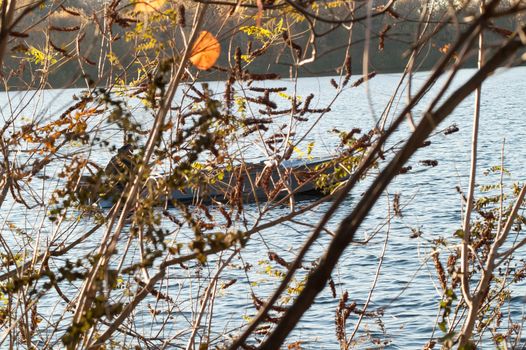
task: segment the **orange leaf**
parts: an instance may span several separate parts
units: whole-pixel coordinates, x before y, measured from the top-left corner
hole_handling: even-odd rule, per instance
[[[135,5],[135,10],[139,12],[143,12],[148,13],[150,12],[157,11],[164,5],[165,1],[166,0],[139,0]]]
[[[438,49],[441,53],[446,54],[449,50],[451,46],[450,44],[444,44],[443,46]]]
[[[256,0],[256,2],[258,10],[256,17],[256,26],[259,27],[261,26],[261,20],[264,8],[262,0]]]
[[[204,70],[210,69],[215,63],[220,55],[221,49],[220,45],[217,39],[210,32],[206,31],[202,31],[199,36],[195,43],[191,52],[190,62],[199,69]]]

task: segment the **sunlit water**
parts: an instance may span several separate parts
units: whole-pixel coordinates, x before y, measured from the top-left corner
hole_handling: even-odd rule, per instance
[[[461,199],[455,187],[467,189],[473,98],[469,97],[438,129],[457,124],[461,131],[447,136],[440,133],[430,139],[433,145],[422,149],[409,161],[413,171],[395,179],[388,189],[389,194],[400,193],[403,217],[394,219],[386,226],[389,196],[383,196],[357,233],[355,239],[361,241],[374,234],[374,238],[366,245],[353,245],[347,249],[332,277],[335,283],[338,296],[334,298],[328,287],[321,294],[286,342],[300,341],[305,349],[335,349],[339,346],[335,334],[335,310],[340,295],[346,290],[349,294],[349,301],[355,301],[362,308],[373,282],[385,239],[388,239],[384,260],[368,310],[372,312],[383,310],[381,322],[374,318],[365,320],[355,338],[358,348],[374,347],[373,337],[387,342],[387,348],[412,349],[421,348],[428,340],[444,335],[437,329],[433,335],[438,312],[441,291],[430,256],[431,246],[430,241],[441,237],[453,241],[453,231],[461,227]],[[288,224],[264,231],[254,236],[229,268],[224,271],[220,281],[225,283],[234,278],[238,281],[227,289],[218,291],[214,307],[215,316],[211,322],[213,343],[229,340],[221,334],[242,327],[256,312],[252,301],[251,292],[263,299],[270,295],[280,278],[265,273],[268,250],[290,261],[312,230],[307,226]],[[526,85],[526,68],[522,67],[499,72],[485,83],[483,90],[478,168],[480,184],[495,183],[495,177],[484,177],[483,170],[501,163],[501,151],[504,144],[504,165],[512,173],[504,179],[506,184],[525,179],[524,165],[526,161],[524,136],[526,132],[524,100]],[[300,146],[305,148],[308,142],[315,142],[313,155],[327,155],[337,151],[338,139],[332,129],[347,130],[358,127],[365,131],[372,127],[389,99],[399,79],[398,73],[376,76],[369,84],[367,93],[364,85],[353,89],[346,89],[331,107],[332,111],[323,117]],[[207,275],[215,273],[215,258],[200,272],[177,267],[170,270],[170,287],[162,287],[178,300],[174,317],[158,335],[156,331],[162,327],[143,306],[135,319],[136,326],[146,336],[171,337],[188,327],[197,303],[190,297],[203,292]],[[51,117],[71,106],[72,94],[80,94],[79,90],[58,91],[53,90],[34,96],[11,93],[9,104],[5,93],[0,95],[3,118],[7,119],[11,113],[20,113],[22,124],[34,116]],[[41,228],[34,223],[46,214],[25,209],[8,201],[1,208],[0,217],[34,233],[38,230],[45,236],[55,228],[45,221]],[[324,108],[332,99],[336,91],[329,83],[329,78],[301,78],[297,85],[297,94],[304,96],[314,92],[313,108]],[[329,230],[335,230],[366,189],[365,182],[353,190],[330,223]],[[330,241],[330,236],[324,233],[309,253],[305,266],[310,266],[324,250]],[[512,314],[515,322],[520,321],[525,288],[515,288]],[[60,301],[43,298],[41,309],[60,315],[64,307]],[[298,219],[313,226],[330,203],[326,203],[314,211]],[[89,157],[98,164],[105,164],[112,154],[100,148]],[[133,106],[134,116],[146,125],[152,120],[138,103]],[[122,137],[116,128],[106,127],[103,136],[119,145]],[[266,219],[276,218],[289,212],[288,205],[274,209]],[[245,156],[254,159],[265,159],[265,154],[253,147]],[[418,161],[426,159],[438,160],[438,166],[433,168],[422,165]],[[248,218],[257,215],[257,206],[251,205],[244,210]],[[77,252],[98,246],[96,241],[87,241]],[[460,72],[457,84],[471,75],[473,69]],[[183,345],[189,333],[184,333],[171,344]],[[352,334],[357,317],[350,317],[347,332]],[[422,231],[421,238],[410,238],[413,229]],[[426,73],[416,75],[416,86],[425,79]],[[404,95],[394,109],[401,110],[406,99]],[[48,168],[45,173],[54,178],[57,168]],[[407,134],[409,127],[405,122],[401,128],[401,135]],[[288,86],[290,94],[294,87],[288,82],[272,84]],[[247,273],[241,267],[247,263],[254,265]],[[417,110],[422,111],[426,106],[425,100]],[[64,291],[66,295],[74,295],[75,290]],[[4,227],[5,236],[13,235]],[[312,125],[312,119],[300,131]],[[54,188],[48,184],[42,191]],[[182,232],[190,238],[192,232]],[[211,83],[211,89],[220,88]]]

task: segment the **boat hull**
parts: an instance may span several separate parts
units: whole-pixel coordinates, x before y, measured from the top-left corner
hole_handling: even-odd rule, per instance
[[[236,206],[256,202],[278,202],[290,198],[297,200],[319,197],[323,192],[317,185],[316,181],[320,174],[330,172],[333,167],[332,158],[321,158],[307,161],[301,160],[290,161],[277,165],[263,163],[253,164],[246,164],[234,167],[231,171],[221,169],[209,172],[203,176],[209,180],[199,184],[181,189],[175,189],[163,196],[156,196],[160,206],[174,201],[186,204],[209,204],[215,202],[229,203]],[[94,201],[103,208],[111,207],[120,195],[119,190],[114,193],[95,196]],[[168,175],[161,175],[149,179],[142,193],[144,197],[148,196],[150,191],[158,185]],[[84,177],[80,185],[92,182],[88,177]],[[96,189],[92,189],[93,193],[97,193]],[[220,172],[222,176],[216,176]]]

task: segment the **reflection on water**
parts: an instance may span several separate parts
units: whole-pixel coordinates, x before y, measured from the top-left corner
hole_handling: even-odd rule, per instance
[[[395,179],[388,189],[389,194],[400,193],[403,217],[394,218],[387,226],[386,215],[390,197],[382,197],[357,234],[356,240],[364,240],[374,235],[368,245],[350,245],[332,276],[338,296],[334,298],[329,287],[324,290],[290,337],[289,342],[300,340],[305,348],[336,349],[338,344],[335,334],[335,312],[341,294],[348,290],[349,300],[361,307],[365,302],[374,279],[379,259],[389,226],[387,250],[380,275],[369,306],[371,312],[383,312],[383,316],[366,320],[358,339],[362,347],[372,347],[371,339],[378,338],[388,341],[388,348],[421,348],[432,336],[438,312],[441,292],[430,257],[431,240],[441,237],[452,241],[454,231],[461,226],[461,198],[455,187],[467,188],[469,163],[470,127],[472,111],[472,99],[468,98],[439,129],[456,123],[461,131],[451,135],[438,134],[431,139],[432,145],[422,149],[409,161],[412,171]],[[222,274],[221,284],[237,280],[229,288],[218,290],[211,323],[214,342],[219,342],[224,331],[239,329],[255,312],[251,293],[265,300],[281,278],[270,273],[267,252],[275,252],[290,262],[312,230],[307,225],[314,225],[329,205],[325,204],[296,220],[300,223],[288,223],[254,235],[242,252]],[[507,184],[524,179],[525,152],[524,91],[526,87],[526,68],[521,67],[497,73],[484,85],[478,166],[481,171],[500,163],[501,148],[505,140],[505,166],[512,174],[504,179]],[[169,285],[161,288],[178,300],[169,324],[163,326],[149,311],[150,299],[135,317],[136,326],[143,334],[159,338],[172,337],[190,326],[196,305],[192,297],[200,293],[215,270],[215,256],[205,267],[189,266],[171,268],[168,277]],[[313,132],[303,143],[315,142],[314,155],[321,156],[333,153],[339,141],[332,129],[349,130],[356,127],[368,130],[375,121],[364,89],[347,89],[332,107],[332,111],[318,122]],[[4,120],[8,109],[23,116],[52,117],[69,106],[72,94],[80,94],[78,90],[51,90],[35,96],[12,93],[8,102],[6,94],[0,95]],[[9,220],[18,226],[29,230],[31,235],[52,235],[55,227],[44,220],[45,214],[8,202],[1,207],[0,220]],[[304,266],[311,266],[330,241],[330,234],[366,189],[365,183],[355,188],[328,225],[327,230],[309,253]],[[298,95],[306,95],[314,91],[313,108],[324,108],[330,101],[335,93],[328,93],[330,78],[302,78],[298,85]],[[398,74],[379,75],[369,83],[376,114],[387,101],[399,78]],[[66,307],[60,301],[43,298],[39,308],[59,317]],[[515,317],[522,311],[524,288],[518,288],[513,300]],[[90,158],[100,164],[105,164],[112,155],[100,148]],[[104,136],[118,144],[122,135],[110,126],[104,126]],[[71,256],[97,247],[97,236],[77,248]],[[151,119],[138,104],[133,107],[135,117],[147,124]],[[288,212],[288,206],[273,208],[266,220],[276,218]],[[247,206],[245,213],[248,222],[258,215],[258,207]],[[256,147],[247,151],[246,158],[262,159],[263,155]],[[49,192],[54,186],[40,184],[35,178],[34,188]],[[438,160],[438,167],[428,167],[419,162],[426,159]],[[192,238],[189,230],[176,238],[180,242]],[[49,166],[45,171],[54,180],[57,170]],[[459,80],[466,79],[473,71],[461,71]],[[295,279],[298,284],[307,271],[303,269]],[[491,183],[489,179],[480,174],[479,183]],[[24,246],[24,242],[14,236],[15,246]],[[66,296],[72,297],[77,290],[65,290]],[[81,226],[91,225],[90,219],[85,217]],[[352,332],[355,323],[349,322],[347,331]],[[401,134],[407,134],[408,126],[403,124]],[[427,104],[424,100],[418,110],[423,110]],[[165,219],[164,225],[169,227],[174,224]],[[417,81],[426,75],[416,75]],[[416,231],[422,234],[412,239]],[[182,340],[189,335],[182,332]],[[34,225],[41,219],[43,225]],[[53,261],[58,265],[62,258]],[[434,337],[442,336],[439,330]],[[79,227],[79,233],[87,227]],[[4,229],[6,236],[13,237]],[[247,263],[253,266],[246,270]]]

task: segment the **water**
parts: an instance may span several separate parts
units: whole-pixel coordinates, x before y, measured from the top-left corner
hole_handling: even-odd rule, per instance
[[[335,335],[335,310],[342,292],[348,291],[350,300],[362,308],[369,295],[386,238],[387,242],[383,264],[368,308],[369,312],[383,312],[382,316],[364,319],[355,339],[357,348],[385,347],[395,349],[422,348],[427,341],[444,335],[437,329],[433,335],[442,293],[430,255],[433,240],[440,238],[453,241],[453,232],[461,226],[461,199],[455,187],[467,188],[473,100],[470,96],[438,129],[457,124],[460,131],[449,136],[439,133],[431,138],[432,145],[418,151],[409,161],[412,171],[395,179],[356,234],[355,241],[370,240],[367,245],[353,244],[346,251],[332,275],[338,296],[334,298],[329,288],[325,288],[286,343],[300,341],[305,349],[338,349],[338,342]],[[308,225],[314,225],[330,204],[326,203],[315,210],[297,218],[298,223],[289,223],[255,234],[244,249],[221,274],[218,285],[237,279],[229,288],[217,290],[210,327],[210,336],[213,344],[221,344],[228,341],[256,313],[251,295],[264,300],[272,291],[281,278],[274,273],[285,269],[269,261],[267,254],[271,250],[290,262],[312,230]],[[524,182],[525,144],[526,127],[523,121],[526,68],[521,67],[498,72],[485,83],[483,89],[478,170],[478,184],[494,183],[498,176],[483,176],[482,171],[500,163],[503,144],[505,148],[504,164],[511,174],[504,179],[507,186],[516,181]],[[162,338],[171,346],[178,347],[186,344],[191,324],[200,306],[196,296],[201,296],[216,270],[217,257],[211,257],[207,266],[197,268],[192,262],[187,270],[177,266],[170,269],[166,281],[159,289],[177,301],[172,304],[150,298],[142,303],[135,315],[133,329],[155,344]],[[338,146],[338,138],[332,129],[349,130],[357,126],[365,131],[374,125],[399,80],[399,74],[377,75],[370,83],[368,96],[364,86],[345,90],[331,107],[332,111],[315,124],[313,119],[299,127],[299,131],[314,127],[313,132],[298,147],[304,150],[309,142],[315,142],[313,155],[333,154]],[[4,225],[2,233],[16,254],[33,249],[36,236],[42,241],[51,236],[58,241],[66,238],[66,233],[60,234],[56,226],[44,219],[45,211],[25,208],[9,199],[1,208],[0,221],[6,220],[27,231],[27,237],[15,234]],[[52,118],[71,105],[71,96],[80,94],[80,90],[50,90],[30,97],[15,93],[0,95],[4,122],[12,115],[21,115],[22,125],[34,118]],[[297,86],[298,95],[316,94],[311,107],[322,108],[329,104],[336,92],[331,86],[328,78],[301,78]],[[353,190],[326,228],[333,232],[366,190],[367,181]],[[33,185],[35,200],[47,196],[60,182],[55,175],[65,165],[57,162],[44,170],[53,179],[45,183],[35,178]],[[50,324],[60,320],[66,304],[54,294],[39,303],[39,311],[48,315]],[[330,234],[324,232],[309,253],[303,266],[311,267],[330,242]],[[400,193],[403,217],[386,222],[387,210],[394,193]],[[117,129],[97,119],[92,126],[102,125],[101,137],[119,145],[122,138]],[[519,322],[524,302],[524,284],[514,288],[513,315]],[[152,120],[137,101],[132,101],[131,109],[138,120],[147,126]],[[90,160],[104,165],[111,156],[103,147],[90,154]],[[95,249],[99,238],[94,237],[73,251],[70,257]],[[252,204],[244,211],[249,224],[258,217],[260,208]],[[245,150],[247,158],[260,160],[266,157],[260,149],[252,147]],[[288,213],[288,205],[271,210],[264,219],[277,218]],[[388,145],[394,145],[408,133],[409,127],[405,122],[400,131]],[[78,227],[67,232],[77,233],[92,225],[89,219],[83,218]],[[181,241],[191,239],[193,233],[182,229],[174,239]],[[472,74],[473,69],[460,72],[455,87]],[[357,317],[352,315],[347,324],[347,335],[352,333]],[[438,160],[438,167],[423,166],[419,161],[427,159]],[[306,273],[305,269],[300,271],[293,285],[300,284]],[[71,298],[78,283],[63,291]],[[422,231],[421,237],[411,239],[412,229]],[[52,267],[62,266],[62,258],[52,259]],[[176,232],[173,223],[163,220],[163,226]],[[416,75],[416,85],[424,80],[426,73]],[[416,111],[422,111],[430,100],[424,100]],[[395,112],[403,107],[404,96],[395,107]],[[289,94],[294,89],[290,82],[275,83],[289,86]],[[124,276],[123,287],[134,280]],[[67,317],[61,321],[61,329],[67,328]],[[212,310],[208,308],[204,314],[204,324]],[[73,145],[67,151],[87,149]],[[152,316],[151,308],[160,310],[159,315]],[[22,161],[26,156],[21,152],[15,156]],[[485,343],[483,347],[492,348],[492,343]],[[138,247],[132,247],[133,252],[137,255]],[[247,262],[253,266],[245,271]],[[520,250],[517,257],[525,257]],[[284,306],[291,301],[282,300]]]

